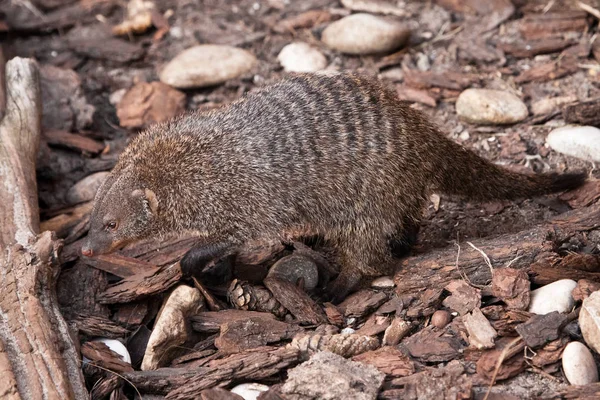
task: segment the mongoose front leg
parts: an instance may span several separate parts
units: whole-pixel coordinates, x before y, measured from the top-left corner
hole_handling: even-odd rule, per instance
[[[228,242],[223,241],[207,244],[199,245],[190,249],[183,257],[180,261],[180,265],[183,275],[188,277],[200,274],[220,280],[226,275],[231,274],[231,268],[227,268],[222,265],[211,264],[211,261],[235,256],[235,246]],[[211,267],[216,267],[218,271],[213,271]]]
[[[357,287],[362,278],[362,274],[356,269],[343,267],[341,271],[335,279],[329,283],[329,284],[326,288],[326,293],[332,303],[337,304],[341,303],[351,291]]]

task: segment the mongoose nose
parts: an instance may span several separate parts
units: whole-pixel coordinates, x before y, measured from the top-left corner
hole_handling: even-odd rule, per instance
[[[82,248],[82,254],[87,257],[92,257],[93,255],[93,250],[89,248]]]

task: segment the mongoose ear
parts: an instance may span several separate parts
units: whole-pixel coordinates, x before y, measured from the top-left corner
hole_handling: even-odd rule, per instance
[[[149,209],[152,214],[156,214],[158,210],[158,201],[155,194],[152,190],[146,188],[145,190],[137,189],[131,192],[131,197],[137,197],[141,198],[147,205]]]
[[[155,194],[152,190],[146,188],[145,191],[145,195],[148,202],[151,210],[153,214],[156,214],[158,210],[158,201]]]

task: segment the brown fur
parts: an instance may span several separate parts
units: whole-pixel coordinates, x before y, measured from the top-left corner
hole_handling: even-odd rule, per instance
[[[223,108],[204,113],[191,113],[151,127],[134,139],[121,156],[111,175],[97,193],[86,250],[100,253],[137,239],[174,232],[195,232],[229,244],[234,248],[249,240],[264,237],[285,237],[293,232],[304,232],[322,236],[333,244],[341,255],[342,271],[333,290],[344,293],[364,275],[372,276],[382,274],[390,256],[386,240],[409,225],[417,224],[431,191],[435,190],[479,200],[512,199],[534,196],[579,186],[585,179],[585,174],[517,174],[498,167],[448,139],[421,113],[398,100],[395,92],[372,77],[350,73],[296,74],[259,90]],[[118,221],[115,230],[105,227],[110,220]]]

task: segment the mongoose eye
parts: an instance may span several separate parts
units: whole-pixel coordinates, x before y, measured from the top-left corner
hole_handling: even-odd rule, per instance
[[[110,221],[110,222],[106,224],[106,228],[110,230],[115,230],[117,226],[117,222],[115,221]]]

